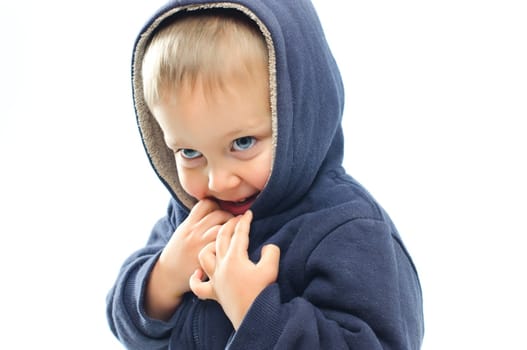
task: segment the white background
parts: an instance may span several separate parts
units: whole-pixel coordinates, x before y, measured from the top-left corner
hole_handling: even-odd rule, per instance
[[[420,272],[425,298],[426,335],[423,349],[527,349],[525,336],[527,306],[526,209],[526,185],[527,49],[527,11],[523,1],[502,0],[392,1],[315,1],[345,81],[346,95],[346,169],[370,190],[395,220]],[[135,123],[131,99],[129,66],[133,41],[142,24],[162,1],[32,1],[0,3],[0,180],[0,308],[3,322],[0,349],[121,349],[109,331],[105,317],[105,297],[123,260],[134,250],[143,245],[154,222],[163,215],[169,196],[153,173],[144,154]]]

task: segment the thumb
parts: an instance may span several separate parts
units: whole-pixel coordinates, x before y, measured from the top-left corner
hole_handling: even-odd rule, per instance
[[[198,268],[191,276],[189,280],[190,290],[200,299],[214,299],[214,291],[212,287],[211,281],[203,281],[204,274],[203,270]]]

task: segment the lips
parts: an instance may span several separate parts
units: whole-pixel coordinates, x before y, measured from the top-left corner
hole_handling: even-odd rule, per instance
[[[257,196],[257,194],[254,195],[241,201],[227,201],[216,199],[218,204],[222,210],[229,212],[235,216],[244,214],[251,207],[255,200]]]

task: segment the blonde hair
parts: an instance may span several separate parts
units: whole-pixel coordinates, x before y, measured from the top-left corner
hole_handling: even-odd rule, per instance
[[[144,97],[147,105],[151,108],[158,103],[164,92],[177,88],[183,85],[193,86],[197,79],[201,79],[209,87],[222,87],[226,78],[230,77],[234,74],[250,74],[254,69],[268,68],[268,54],[265,39],[255,23],[246,16],[235,10],[228,11],[212,10],[194,12],[190,11],[162,26],[153,36],[145,52],[142,64],[142,77]]]

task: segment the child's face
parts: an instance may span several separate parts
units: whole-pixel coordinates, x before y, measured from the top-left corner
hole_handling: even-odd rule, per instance
[[[271,118],[267,80],[267,75],[263,68],[261,72],[255,72],[250,76],[240,76],[227,80],[222,88],[205,86],[199,78],[193,86],[186,85],[174,91],[167,91],[153,112],[163,131],[166,143],[175,153],[179,179],[184,190],[196,199],[213,198],[218,202],[220,208],[235,215],[240,215],[250,208],[256,197],[263,189],[269,177],[273,152]]]

